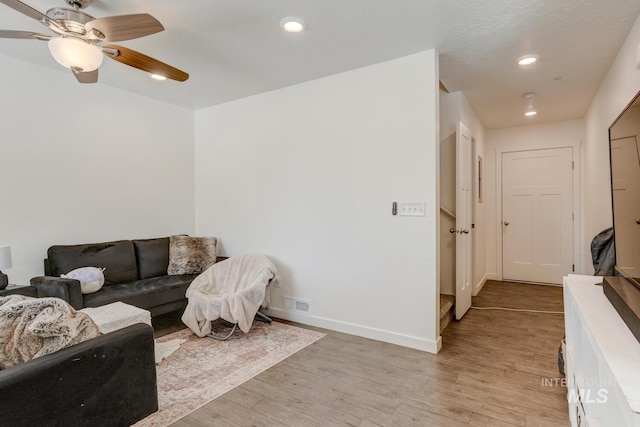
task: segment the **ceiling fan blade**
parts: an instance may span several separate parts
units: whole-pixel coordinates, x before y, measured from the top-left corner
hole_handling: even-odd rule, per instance
[[[33,39],[45,41],[51,39],[51,36],[45,35],[43,34],[26,31],[2,30],[0,30],[0,38],[23,39]]]
[[[182,82],[187,80],[190,75],[180,70],[162,62],[133,50],[114,45],[105,45],[103,51],[106,56],[117,61],[135,68],[155,74],[161,75],[170,79]]]
[[[138,14],[115,16],[95,19],[87,23],[84,28],[89,32],[94,29],[98,31],[104,35],[104,40],[116,42],[133,39],[153,34],[164,30],[163,26],[157,19],[150,15],[145,13]]]
[[[79,83],[96,83],[98,80],[98,69],[95,70],[90,72],[79,72],[72,69],[72,71]]]
[[[44,14],[22,2],[18,0],[0,0],[0,3],[4,4],[25,15],[40,22],[45,25],[56,28],[61,31],[65,30],[59,23]]]
[[[0,3],[2,3],[29,17],[39,21],[49,22],[51,20],[47,16],[33,8],[17,0],[0,0]]]

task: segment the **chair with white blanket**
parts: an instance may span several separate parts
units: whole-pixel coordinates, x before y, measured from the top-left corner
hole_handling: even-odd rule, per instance
[[[218,339],[228,339],[238,327],[247,334],[255,317],[260,320],[272,321],[267,317],[258,311],[261,307],[266,308],[269,304],[269,287],[278,280],[277,270],[274,264],[264,255],[245,255],[232,257],[213,265],[193,280],[186,292],[188,303],[181,320],[199,337],[209,336]],[[212,333],[211,322],[220,318],[235,325],[227,337],[219,337]]]

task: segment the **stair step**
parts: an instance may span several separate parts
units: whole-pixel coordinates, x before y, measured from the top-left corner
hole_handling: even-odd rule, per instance
[[[440,334],[442,332],[454,317],[453,308],[455,300],[455,297],[450,295],[440,294]]]
[[[441,317],[447,313],[453,306],[455,301],[455,297],[451,295],[441,294],[440,297],[440,317]]]

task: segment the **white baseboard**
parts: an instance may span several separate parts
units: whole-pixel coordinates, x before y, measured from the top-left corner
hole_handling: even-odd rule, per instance
[[[296,322],[307,325],[331,330],[376,340],[437,354],[443,345],[440,336],[434,341],[416,337],[350,323],[314,316],[305,315],[277,308],[268,308],[267,314],[274,317]]]
[[[474,288],[473,296],[477,296],[485,284],[488,279],[488,275],[486,273],[481,280],[480,281],[480,282],[475,285]]]

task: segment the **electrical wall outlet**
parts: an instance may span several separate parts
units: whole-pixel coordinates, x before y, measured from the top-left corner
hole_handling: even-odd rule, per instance
[[[426,216],[426,202],[399,202],[399,216]]]
[[[292,311],[299,312],[308,313],[310,308],[310,300],[286,296],[282,296],[283,304],[283,308],[288,311]]]

